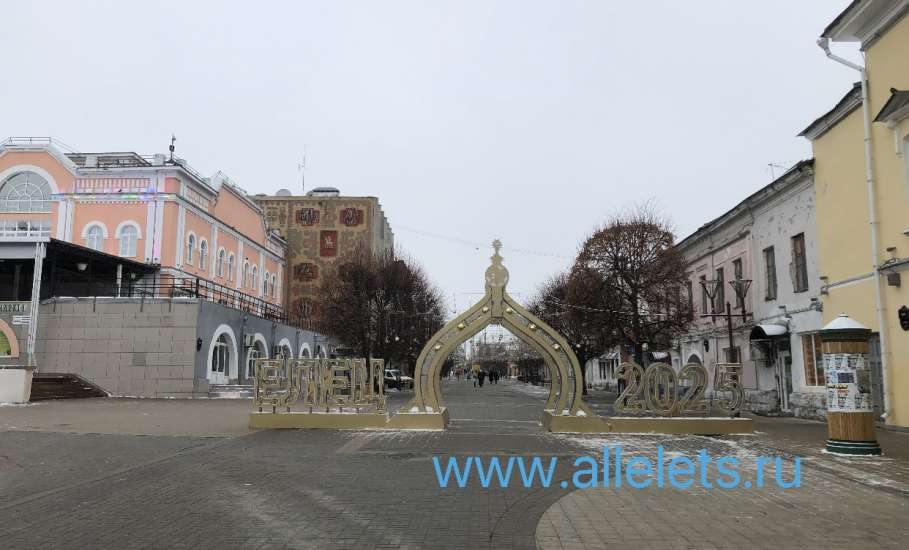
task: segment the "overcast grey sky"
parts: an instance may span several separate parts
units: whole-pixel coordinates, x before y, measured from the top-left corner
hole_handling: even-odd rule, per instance
[[[424,264],[432,278],[463,310],[481,289],[490,250],[462,243],[503,239],[512,293],[525,300],[547,276],[568,265],[583,237],[615,210],[654,197],[683,237],[770,181],[769,163],[788,164],[811,155],[808,143],[795,135],[843,95],[857,75],[825,58],[814,40],[848,0],[585,2],[564,1],[382,2],[70,2],[7,2],[0,42],[6,76],[0,90],[0,135],[51,135],[81,151],[130,150],[144,153],[165,152],[171,133],[177,134],[177,153],[206,175],[222,169],[251,193],[301,188],[297,167],[306,145],[308,186],[337,186],[345,194],[378,196],[395,230],[398,245]],[[554,255],[519,253],[515,248]]]

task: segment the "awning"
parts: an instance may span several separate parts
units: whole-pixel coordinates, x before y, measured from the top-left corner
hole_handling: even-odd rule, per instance
[[[787,326],[778,324],[760,324],[755,326],[754,326],[750,333],[750,340],[757,340],[768,339],[782,336],[787,334],[788,330]]]

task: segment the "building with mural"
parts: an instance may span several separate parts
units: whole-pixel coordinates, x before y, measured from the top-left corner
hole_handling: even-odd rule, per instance
[[[284,299],[293,313],[308,319],[323,279],[331,276],[337,266],[360,253],[385,254],[394,250],[394,235],[377,197],[344,197],[336,188],[316,188],[302,196],[292,196],[288,190],[281,190],[275,196],[257,195],[253,198],[262,207],[269,227],[277,229],[287,242]]]
[[[855,0],[822,31],[819,44],[832,60],[854,69],[856,84],[847,86],[844,97],[833,108],[816,119],[801,134],[811,142],[815,163],[816,218],[823,302],[822,323],[827,323],[843,312],[874,331],[871,343],[872,385],[876,409],[882,414],[887,426],[909,428],[909,323],[902,327],[899,316],[909,316],[909,291],[902,289],[901,277],[909,266],[909,163],[909,73],[905,59],[909,46],[909,0]],[[864,59],[863,67],[829,51],[830,45],[840,45],[837,51],[852,59]],[[858,46],[851,56],[849,45]]]
[[[12,138],[0,143],[0,306],[11,313],[0,318],[0,364],[23,364],[42,373],[63,373],[79,376],[113,395],[184,396],[208,395],[213,386],[249,385],[255,358],[327,356],[330,341],[295,324],[284,307],[285,240],[268,227],[260,207],[222,172],[204,178],[183,160],[160,154],[147,156],[124,152],[78,153],[48,138]]]

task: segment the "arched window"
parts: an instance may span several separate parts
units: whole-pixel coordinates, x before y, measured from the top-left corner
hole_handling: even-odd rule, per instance
[[[267,353],[261,341],[257,340],[252,348],[250,348],[247,356],[246,371],[246,377],[252,380],[255,376],[255,360],[261,358],[267,358]]]
[[[119,240],[119,255],[122,257],[135,257],[137,253],[137,242],[139,234],[138,228],[134,225],[130,223],[122,225],[117,236]]]
[[[187,248],[186,253],[186,263],[192,265],[193,263],[193,257],[195,246],[196,240],[194,234],[190,233],[187,238],[187,242],[186,244]]]
[[[234,281],[234,271],[235,257],[232,253],[228,256],[227,267],[227,277],[228,281]]]
[[[36,173],[25,171],[13,175],[0,184],[0,212],[46,212],[51,211],[51,203],[49,199],[51,192],[50,186],[46,179]]]
[[[225,262],[226,252],[222,247],[218,252],[216,267],[216,277],[224,277],[224,266]]]
[[[269,293],[269,283],[270,281],[269,274],[267,271],[264,273],[263,282],[263,295],[268,297]]]
[[[208,249],[207,242],[205,239],[200,239],[199,244],[199,268],[202,272],[206,270],[206,266]]]
[[[228,376],[230,367],[230,344],[227,334],[221,334],[217,339],[211,357],[211,372]]]
[[[276,298],[276,275],[272,274],[271,278],[271,282],[272,296]]]
[[[242,270],[241,278],[240,282],[242,287],[246,287],[248,283],[249,271],[249,262],[244,262]]]
[[[254,291],[258,292],[257,281],[257,268],[256,266],[252,266],[250,286]]]
[[[87,229],[85,236],[86,247],[99,251],[103,251],[104,241],[104,229],[99,225],[93,225]]]

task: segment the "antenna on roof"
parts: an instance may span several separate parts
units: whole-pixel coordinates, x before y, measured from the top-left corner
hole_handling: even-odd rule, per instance
[[[788,165],[786,164],[772,162],[767,164],[770,170],[771,176],[771,181],[776,180],[775,175],[774,168],[778,168],[784,170],[788,168]]]
[[[176,138],[174,134],[172,134],[171,143],[169,147],[170,155],[170,162],[172,163],[174,162],[174,158],[175,146],[174,144],[176,140]]]

